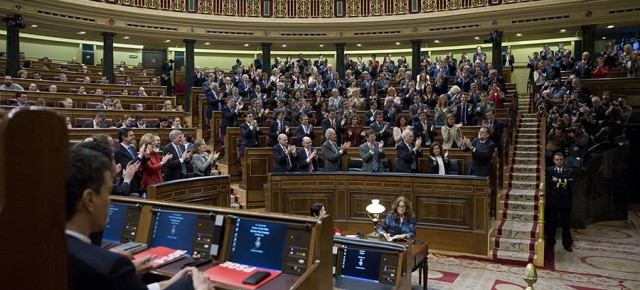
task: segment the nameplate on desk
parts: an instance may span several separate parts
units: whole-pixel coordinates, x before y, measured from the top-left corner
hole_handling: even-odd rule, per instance
[[[187,252],[183,250],[177,250],[165,247],[159,246],[140,253],[135,255],[133,259],[142,259],[148,256],[155,256],[149,263],[155,268],[170,263],[185,257]]]
[[[226,261],[223,263],[204,271],[204,272],[212,281],[248,289],[255,289],[263,285],[278,276],[282,271],[279,271],[268,269]],[[271,275],[255,285],[243,284],[244,280],[258,271],[269,272]]]

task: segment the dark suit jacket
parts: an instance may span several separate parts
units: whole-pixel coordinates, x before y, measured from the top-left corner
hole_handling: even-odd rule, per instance
[[[400,142],[400,143],[396,145],[397,157],[395,167],[395,172],[408,173],[412,172],[412,164],[415,160],[416,166],[415,170],[417,171],[417,158],[423,156],[422,150],[417,151],[417,152],[413,150],[408,148],[404,142]],[[411,148],[414,148],[415,144],[411,143]]]
[[[369,125],[371,130],[375,133],[377,142],[383,141],[386,143],[388,138],[392,137],[391,125],[387,122],[382,121],[381,125],[374,121],[374,122],[370,123]],[[386,123],[388,126],[386,130],[382,131],[383,128]]]
[[[468,102],[465,104],[464,113],[462,104],[458,104],[457,107],[456,116],[455,114],[456,123],[460,123],[461,122],[465,125],[473,125],[473,119],[475,112],[475,105],[472,104]],[[463,115],[466,115],[466,119],[462,122],[463,120]]]
[[[94,125],[94,120],[88,120],[90,121],[86,121],[83,125],[82,128],[97,128]],[[107,128],[106,124],[102,123],[98,128]]]
[[[259,147],[259,143],[258,136],[263,134],[259,127],[255,127],[251,130],[249,125],[245,122],[244,122],[240,125],[240,129],[242,137],[240,148],[241,153],[245,152],[244,151],[244,148],[249,147]]]
[[[418,120],[413,123],[413,130],[415,138],[421,137],[423,143],[421,144],[423,148],[427,148],[426,147],[431,145],[431,144],[434,140],[436,133],[435,134],[435,129],[431,130],[433,124],[432,122],[427,120],[427,128],[424,128],[422,122]]]
[[[330,141],[326,140],[322,146],[322,150],[324,157],[323,171],[328,172],[334,172],[339,170],[341,166],[341,162],[340,161],[342,156],[348,152],[344,151],[340,154],[339,144],[337,149],[332,145]]]
[[[214,93],[213,91],[209,90],[205,95],[207,103],[207,108],[206,115],[207,119],[211,119],[212,115],[212,111],[217,110],[218,110],[218,106],[222,107],[221,104],[222,94],[218,93]]]
[[[490,134],[489,139],[497,146],[498,150],[501,150],[501,139],[504,129],[504,123],[498,119],[494,119],[493,124],[493,129]]]
[[[220,128],[222,132],[223,135],[226,135],[226,130],[228,126],[236,127],[237,125],[237,119],[238,113],[236,113],[235,109],[231,108],[227,105],[223,106],[221,111],[222,111],[223,118],[221,122]]]
[[[289,172],[294,171],[295,166],[294,165],[295,157],[289,153],[284,151],[280,145],[277,142],[272,148],[272,154],[275,160],[274,167],[272,172]]]
[[[492,155],[496,148],[496,145],[489,139],[482,144],[478,138],[477,138],[472,141],[472,146],[477,149],[472,154],[472,163],[470,173],[472,175],[483,177],[490,177],[492,170],[492,165],[491,161]],[[469,147],[465,147],[462,151],[470,151]]]
[[[546,167],[546,173],[545,177],[546,181],[546,187],[545,192],[547,205],[562,208],[570,208],[572,204],[571,188],[574,183],[573,170],[565,166],[560,173],[555,166]],[[552,177],[558,178],[559,182],[553,182]]]
[[[123,170],[125,170],[129,162],[141,161],[141,166],[145,164],[149,160],[143,155],[142,159],[138,157],[138,152],[133,151],[137,154],[135,160],[131,155],[129,151],[120,143],[114,153],[114,158],[116,163],[121,165]],[[140,173],[136,172],[130,184],[130,193],[140,193]],[[121,177],[122,173],[121,171],[118,176]]]
[[[311,127],[308,133],[305,133],[302,123],[296,129],[296,135],[298,143],[298,146],[302,146],[302,139],[305,137],[309,137],[312,141],[312,145],[315,138],[316,136],[314,131]],[[311,126],[310,123],[309,126]]]
[[[344,130],[344,129],[341,125],[342,119],[339,117],[337,117],[335,123],[335,127],[331,125],[331,120],[330,118],[326,118],[322,120],[321,124],[322,126],[323,132],[326,132],[327,129],[331,128],[335,130],[337,137],[337,141],[338,143],[341,139],[341,134]],[[323,139],[324,141],[324,136]]]
[[[163,168],[164,180],[168,181],[180,179],[187,177],[182,174],[182,168],[180,160],[182,156],[177,153],[173,144],[174,143],[169,143],[162,149],[165,154],[169,153],[173,155],[172,159],[171,159],[165,164]],[[185,152],[185,148],[183,144],[179,144],[181,152]],[[185,166],[191,161],[189,160],[184,160]]]
[[[437,160],[437,158],[435,161],[430,158],[428,160],[428,164],[430,169],[430,173],[433,174],[438,174],[439,170],[439,163]],[[451,163],[449,159],[448,158],[444,158],[444,156],[441,156],[444,163],[445,173],[445,174],[449,174],[449,169],[451,165]]]
[[[290,135],[285,131],[286,127],[290,126],[289,122],[283,120],[285,129],[283,129],[279,126],[279,122],[277,120],[270,123],[269,128],[269,136],[272,140],[273,144],[277,144],[278,142],[277,137],[281,134],[287,134],[288,137]]]
[[[303,147],[298,149],[297,155],[298,165],[298,171],[303,172],[308,172],[309,170],[309,165],[310,163],[313,167],[313,171],[318,171],[319,167],[318,168],[317,154],[316,157],[311,159],[311,163],[307,162],[307,160],[309,156],[307,155],[306,148]],[[312,153],[314,150],[318,150],[314,147],[311,147],[311,151]]]

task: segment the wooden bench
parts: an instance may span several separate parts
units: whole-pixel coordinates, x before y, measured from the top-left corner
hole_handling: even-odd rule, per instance
[[[230,180],[227,174],[222,176],[212,176],[191,178],[164,182],[153,185],[147,186],[147,198],[175,202],[182,202],[225,207],[230,207]]]

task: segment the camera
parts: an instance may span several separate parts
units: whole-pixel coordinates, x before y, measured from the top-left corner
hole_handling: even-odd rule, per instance
[[[620,103],[618,101],[614,101],[613,103],[612,101],[612,105],[615,107],[620,107]]]
[[[172,59],[167,60],[170,62],[168,63],[174,63],[174,60]]]

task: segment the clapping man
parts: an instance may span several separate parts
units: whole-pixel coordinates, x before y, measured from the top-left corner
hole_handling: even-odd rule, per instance
[[[383,142],[376,142],[376,134],[371,130],[365,131],[366,142],[359,146],[360,157],[363,161],[362,170],[364,172],[380,172],[382,168],[382,159],[386,158],[386,156],[383,147]]]
[[[325,136],[326,140],[323,144],[322,148],[324,156],[324,161],[323,172],[333,172],[338,171],[341,167],[341,157],[347,153],[347,148],[351,147],[351,142],[344,142],[339,148],[337,141],[337,135],[334,129],[329,128],[325,132]]]
[[[471,166],[470,175],[473,175],[483,177],[491,177],[492,165],[491,161],[492,155],[496,148],[496,146],[490,139],[489,141],[490,129],[486,126],[482,126],[479,131],[478,138],[472,141],[465,137],[461,138],[461,151],[472,151],[472,159],[473,161]]]
[[[312,140],[308,137],[304,137],[300,140],[302,140],[302,145],[303,147],[299,149],[297,153],[298,161],[298,170],[301,172],[311,172],[318,171],[318,153],[317,149],[312,146]]]
[[[286,134],[280,134],[277,138],[278,143],[272,147],[272,154],[274,158],[275,162],[272,172],[276,173],[280,173],[289,172],[295,171],[294,163],[297,153],[295,145],[289,146],[288,143],[288,138]]]
[[[413,142],[414,136],[412,132],[406,129],[401,135],[403,140],[396,145],[397,156],[395,168],[395,172],[406,173],[414,173],[418,172],[417,162],[417,158],[422,157],[423,154],[421,146],[422,146],[422,138],[418,137],[415,143]]]

